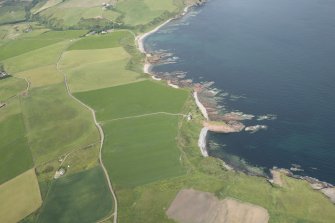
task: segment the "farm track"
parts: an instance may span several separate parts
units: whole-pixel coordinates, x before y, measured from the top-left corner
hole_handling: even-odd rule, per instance
[[[104,173],[108,183],[109,189],[112,194],[114,202],[114,212],[109,216],[101,220],[97,221],[98,222],[102,222],[114,216],[113,221],[113,223],[117,223],[117,213],[118,203],[117,198],[113,189],[110,178],[109,177],[108,172],[103,162],[102,155],[102,151],[104,140],[104,133],[102,128],[98,122],[97,121],[94,109],[93,109],[78,99],[74,96],[72,94],[69,87],[67,80],[66,74],[59,68],[59,64],[61,60],[66,49],[64,49],[61,53],[56,65],[56,67],[57,71],[63,75],[64,79],[64,81],[68,95],[73,99],[86,108],[92,113],[93,119],[96,126],[99,132],[100,136],[100,142],[99,157],[99,161]]]

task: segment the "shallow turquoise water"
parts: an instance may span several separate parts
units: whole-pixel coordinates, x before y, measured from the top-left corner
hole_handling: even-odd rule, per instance
[[[211,145],[218,144],[219,148],[208,150],[211,155],[221,157],[232,164],[237,166],[236,156],[253,165],[268,168],[275,166],[289,168],[294,164],[299,164],[304,171],[297,174],[312,176],[331,183],[335,183],[335,130],[335,15],[335,2],[326,0],[214,0],[210,0],[206,5],[196,9],[181,19],[173,21],[158,32],[148,37],[144,43],[148,51],[164,50],[173,54],[174,63],[155,66],[153,70],[157,72],[167,72],[182,71],[187,73],[185,77],[198,81],[215,81],[214,87],[222,90],[224,99],[221,103],[225,111],[239,111],[253,115],[273,114],[277,116],[276,120],[257,121],[256,119],[244,122],[247,125],[263,124],[269,128],[252,134],[245,132],[227,135],[217,134],[209,134]]]

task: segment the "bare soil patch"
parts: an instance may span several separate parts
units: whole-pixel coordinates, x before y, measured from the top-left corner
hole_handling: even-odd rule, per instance
[[[181,223],[267,223],[269,219],[269,215],[267,210],[259,206],[248,203],[241,202],[234,199],[228,198],[220,200],[210,193],[198,191],[191,189],[186,189],[180,191],[166,213],[169,218]]]

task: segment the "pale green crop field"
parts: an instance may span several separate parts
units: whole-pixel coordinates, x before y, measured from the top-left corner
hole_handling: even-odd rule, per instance
[[[116,47],[116,48],[93,50],[73,50],[65,53],[60,64],[61,69],[65,72],[68,77],[68,82],[72,92],[78,92],[110,87],[113,86],[125,84],[141,80],[139,74],[125,69],[127,64],[130,59],[130,55],[121,47]]]
[[[17,222],[39,208],[42,202],[38,182],[33,168],[11,180],[5,183],[0,185],[0,222],[13,223]]]
[[[63,82],[64,81],[64,77],[57,71],[55,63],[50,65],[44,66],[31,69],[20,72],[15,75],[15,76],[23,78],[25,78],[30,82],[31,86],[30,85],[31,88],[40,87],[46,86]]]

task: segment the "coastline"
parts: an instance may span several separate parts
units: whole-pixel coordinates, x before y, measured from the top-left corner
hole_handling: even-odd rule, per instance
[[[174,17],[169,19],[156,27],[152,30],[142,34],[136,36],[135,40],[138,50],[142,53],[146,55],[146,59],[143,68],[143,73],[150,75],[151,78],[157,81],[161,81],[163,79],[155,76],[151,70],[152,64],[148,62],[148,51],[147,53],[144,46],[144,42],[147,37],[153,34],[170,22],[183,16],[186,15],[191,7],[195,6],[195,4],[185,7],[182,13]],[[289,170],[281,168],[283,174],[287,176],[292,178],[307,181],[312,189],[320,192],[330,199],[334,204],[335,202],[335,187],[331,184],[317,179],[312,177],[307,176],[303,176],[294,174]],[[207,137],[208,131],[211,131],[208,126],[203,126],[200,132],[198,140],[198,146],[203,157],[208,157],[207,144]],[[205,105],[200,102],[197,91],[193,91],[193,97],[195,102],[203,117],[208,121],[210,121],[208,111]],[[240,130],[236,131],[229,131],[224,133],[234,132],[238,132],[243,130],[248,131],[253,131],[255,127],[266,128],[266,126],[260,126],[250,126],[246,128],[243,126]],[[274,181],[275,176],[268,176],[265,177],[270,184],[277,184]],[[234,171],[235,169],[223,161],[223,165],[226,169],[230,171]],[[171,83],[168,79],[167,84],[168,85],[173,88],[179,88],[179,86]],[[274,166],[270,171],[278,169]],[[329,192],[328,189],[334,190],[334,192]]]

